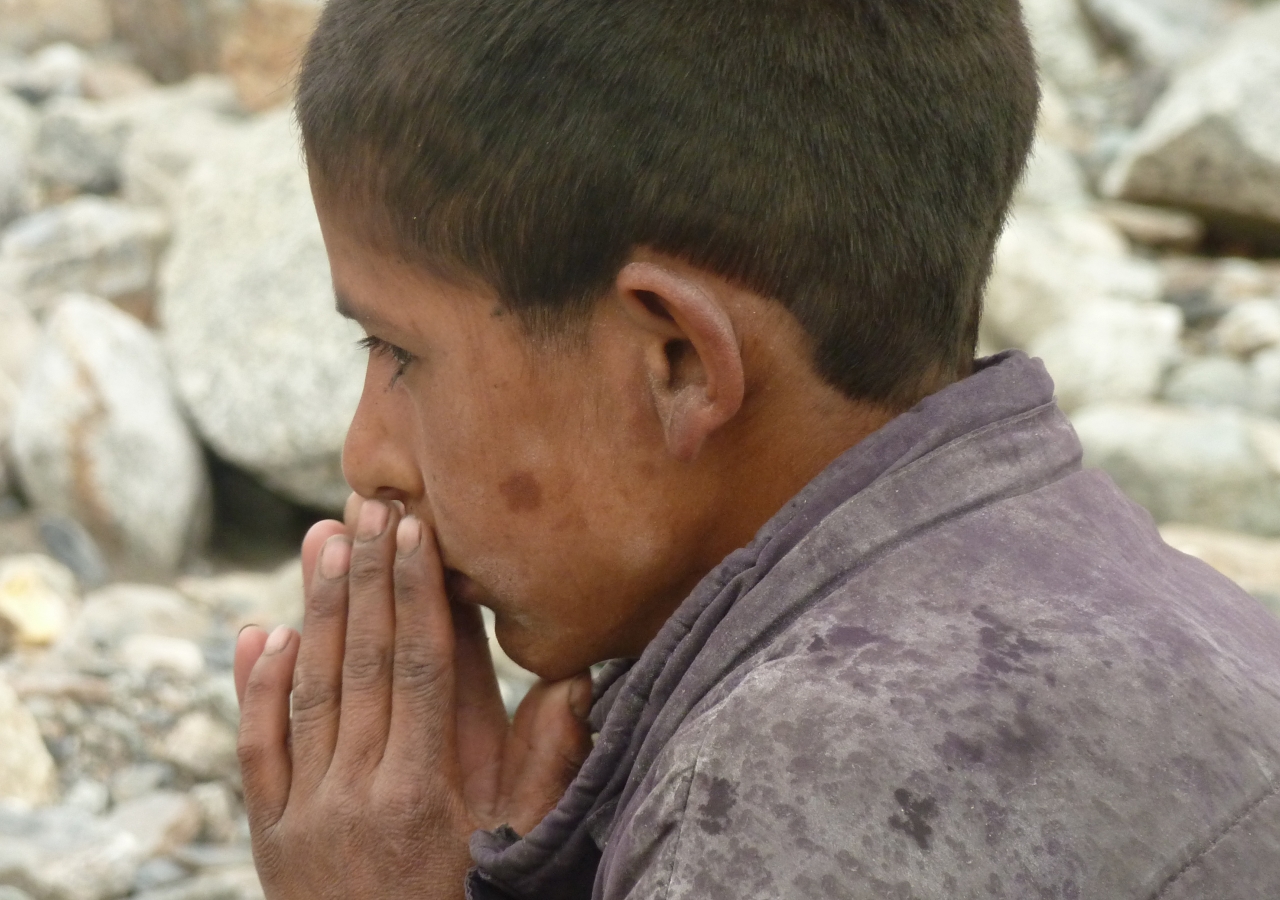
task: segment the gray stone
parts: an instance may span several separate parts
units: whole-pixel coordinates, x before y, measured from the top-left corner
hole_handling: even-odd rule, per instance
[[[35,147],[33,168],[54,196],[68,196],[83,192],[113,193],[120,184],[120,162],[130,125],[127,119],[111,106],[77,98],[63,98],[50,103],[41,121]]]
[[[95,780],[86,778],[80,778],[65,792],[63,803],[68,806],[78,808],[90,813],[97,815],[105,813],[110,805],[110,792],[107,786]]]
[[[1253,409],[1262,414],[1280,418],[1280,347],[1261,351],[1254,355],[1249,364],[1251,379],[1251,405]]]
[[[149,316],[159,256],[168,241],[169,231],[165,217],[157,211],[135,208],[120,202],[96,197],[81,197],[18,220],[0,238],[0,289],[16,295],[38,312],[47,309],[55,298],[67,292],[84,292],[108,299],[143,319]]]
[[[252,865],[235,870],[200,875],[171,886],[136,894],[133,900],[256,900],[263,896]]]
[[[1280,105],[1274,101],[1280,86],[1280,4],[1272,4],[1243,20],[1203,61],[1182,72],[1157,104],[1132,142],[1105,177],[1104,188],[1108,194],[1138,201],[1185,207],[1225,226],[1280,232]]]
[[[1222,356],[1188,358],[1170,374],[1162,394],[1163,398],[1170,403],[1189,406],[1251,408],[1253,404],[1253,375],[1246,364],[1234,358]]]
[[[1259,298],[1241,302],[1233,306],[1223,317],[1213,331],[1213,340],[1216,346],[1222,350],[1244,358],[1258,351],[1280,344],[1280,301]]]
[[[187,869],[168,857],[159,857],[148,861],[140,867],[135,879],[135,891],[140,892],[171,886],[188,878],[189,874]]]
[[[31,153],[36,133],[37,119],[35,114],[22,100],[0,89],[0,228],[27,211],[29,200],[27,186]]]
[[[1115,404],[1090,406],[1073,414],[1073,423],[1085,448],[1085,463],[1105,469],[1128,495],[1147,508],[1158,522],[1180,522],[1270,536],[1280,535],[1280,423],[1234,410],[1173,407],[1150,404]]]
[[[203,608],[231,623],[236,629],[248,624],[257,624],[265,627],[283,624],[301,628],[304,605],[301,559],[293,559],[271,573],[233,572],[210,577],[187,577],[178,581],[177,586],[181,592]]]
[[[171,572],[208,531],[209,507],[204,459],[169,391],[166,365],[154,337],[134,319],[101,300],[77,296],[63,301],[48,321],[47,338],[26,381],[15,419],[13,447],[19,474],[29,497],[38,507],[77,518],[126,568],[158,573]]]
[[[39,900],[110,900],[128,893],[133,885],[138,868],[144,860],[138,840],[132,834],[111,828],[105,821],[74,807],[52,807],[24,812],[0,806],[0,883],[16,886]]]
[[[63,41],[59,41],[42,48],[22,63],[6,69],[0,69],[0,84],[30,103],[41,104],[55,97],[78,97],[82,95],[82,87],[89,61],[85,52],[73,44]]]
[[[237,737],[235,730],[223,720],[201,710],[185,715],[164,738],[158,750],[159,756],[202,780],[238,776],[238,762],[236,753]]]
[[[151,761],[133,764],[117,771],[112,777],[109,790],[112,802],[118,805],[125,804],[156,791],[171,782],[174,776],[174,768],[168,764]]]
[[[0,291],[0,496],[4,495],[9,480],[8,461],[13,422],[21,391],[21,385],[40,341],[40,329],[31,313],[15,299]]]
[[[0,885],[0,900],[33,900],[30,895],[18,888],[6,885]]]
[[[193,786],[189,794],[200,810],[202,821],[200,839],[215,844],[229,843],[239,837],[242,815],[239,809],[239,805],[232,791],[222,782],[207,782]]]
[[[1192,251],[1200,244],[1205,235],[1205,224],[1196,216],[1178,211],[1118,201],[1096,204],[1095,210],[1133,242],[1143,246],[1169,250]]]
[[[1214,0],[1083,0],[1084,9],[1101,32],[1114,44],[1120,46],[1131,59],[1143,65],[1166,70],[1175,68],[1198,53],[1225,27],[1227,20],[1224,5]]]
[[[199,807],[187,794],[175,791],[155,791],[117,805],[108,818],[108,824],[113,830],[130,834],[136,839],[143,858],[149,859],[165,854],[194,839],[198,835],[201,823]]]
[[[36,720],[6,681],[0,677],[0,800],[8,799],[33,804],[47,803],[54,798],[57,787],[57,773],[54,762],[43,742]],[[0,843],[3,834],[0,830]]]
[[[1088,404],[1107,400],[1128,401],[1149,399],[1157,393],[1166,371],[1178,356],[1182,317],[1177,309],[1165,304],[1143,305],[1113,302],[1089,305],[1072,316],[1041,333],[1029,347],[1029,353],[1042,359],[1055,382],[1058,402],[1067,412]]]
[[[110,12],[104,0],[0,0],[0,47],[20,51],[27,51],[58,41],[67,41],[85,47],[100,45],[110,39],[112,31]]]
[[[270,114],[193,169],[176,215],[174,242],[163,272],[159,316],[180,396],[205,441],[222,456],[293,499],[325,509],[340,510],[350,492],[341,474],[341,445],[361,392],[363,361],[353,347],[360,331],[332,313],[332,285],[297,141],[288,112]]]
[[[1019,206],[1044,207],[1084,207],[1090,199],[1083,171],[1069,149],[1042,136],[1038,136],[1033,146],[1025,174],[1015,201]]]
[[[1062,0],[1024,0],[1022,5],[1025,19],[1029,28],[1041,71],[1068,91],[1096,85],[1101,76],[1101,60],[1090,34],[1088,23],[1076,3]]]
[[[210,628],[209,618],[190,605],[182,595],[171,589],[152,585],[118,583],[91,593],[85,597],[83,608],[56,649],[68,663],[95,669],[107,663],[114,670],[117,666],[118,654],[126,639],[136,634],[153,634],[199,641]]]
[[[1162,287],[1162,273],[1153,263],[1131,256],[1124,238],[1103,218],[1084,210],[1038,210],[1021,208],[1012,217],[998,245],[993,273],[988,285],[982,326],[985,344],[996,348],[1015,347],[1026,349],[1041,333],[1092,305],[1112,302],[1151,303],[1159,299]]]

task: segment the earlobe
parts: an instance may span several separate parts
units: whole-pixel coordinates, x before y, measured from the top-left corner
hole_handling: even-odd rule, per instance
[[[645,355],[653,404],[660,418],[668,451],[677,459],[688,462],[697,457],[708,438],[740,412],[745,394],[745,376],[742,352],[727,304],[716,280],[690,277],[653,262],[630,262],[618,273],[617,288],[634,322],[641,327],[651,345]]]

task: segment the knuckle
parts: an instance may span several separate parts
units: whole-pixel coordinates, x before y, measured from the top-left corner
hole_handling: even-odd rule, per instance
[[[347,648],[344,661],[344,682],[359,687],[379,683],[387,680],[391,670],[391,654],[388,649],[374,646],[354,645]]]
[[[409,649],[401,648],[396,651],[393,662],[393,676],[395,680],[413,688],[424,690],[434,688],[442,684],[448,668],[444,661],[436,655],[417,648]]]
[[[328,583],[316,581],[306,603],[306,615],[312,620],[337,618],[345,614],[346,600],[341,583]]]
[[[291,699],[292,714],[295,719],[331,711],[336,708],[340,700],[340,689],[320,681],[302,680],[294,686]]]
[[[253,772],[258,770],[263,765],[267,752],[265,747],[242,734],[237,744],[236,753],[242,771]]]
[[[359,548],[353,553],[349,575],[350,583],[354,586],[373,586],[388,581],[388,567],[376,552],[372,552],[372,548],[366,546]]]

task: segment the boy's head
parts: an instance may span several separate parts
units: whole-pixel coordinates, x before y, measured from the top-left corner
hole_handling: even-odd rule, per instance
[[[630,650],[634,634],[649,635],[693,582],[848,441],[969,371],[992,251],[1031,142],[1038,96],[1031,48],[1013,0],[330,0],[307,53],[297,111],[339,295],[372,334],[416,357],[394,388],[379,380],[399,363],[375,353],[345,463],[357,490],[402,498],[435,524],[459,594],[494,605],[507,648],[547,675],[570,642],[599,657]]]

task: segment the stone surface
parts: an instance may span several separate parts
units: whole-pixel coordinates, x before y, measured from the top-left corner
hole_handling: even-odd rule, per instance
[[[44,47],[22,62],[0,68],[0,84],[32,104],[41,104],[55,97],[82,97],[83,78],[90,64],[89,56],[80,48],[63,40]]]
[[[1015,199],[1018,206],[1047,208],[1058,207],[1083,207],[1089,203],[1090,197],[1082,169],[1068,148],[1040,135],[1034,143],[1024,176]]]
[[[0,48],[22,51],[28,51],[52,42],[65,40],[86,47],[102,44],[111,37],[112,27],[110,12],[104,0],[0,0]]]
[[[54,762],[44,744],[35,719],[5,680],[0,677],[0,800],[15,800],[31,804],[46,803],[53,799],[57,789],[56,771]],[[4,832],[0,828],[0,843],[3,843]]]
[[[7,630],[17,645],[44,646],[54,643],[68,628],[78,595],[75,577],[67,568],[45,556],[30,555],[0,558],[0,630]]]
[[[34,171],[41,177],[53,197],[67,197],[83,192],[107,194],[116,191],[120,181],[120,160],[130,128],[130,122],[117,107],[78,98],[61,98],[50,103],[41,119],[34,150]]]
[[[1091,38],[1087,21],[1076,3],[1059,0],[1023,0],[1023,11],[1042,72],[1064,88],[1077,89],[1095,84],[1100,78],[1101,62],[1097,48]]]
[[[117,37],[129,46],[135,59],[157,79],[165,83],[179,82],[194,73],[215,71],[218,67],[223,43],[238,21],[244,5],[243,0],[114,0],[109,0]]]
[[[200,451],[170,393],[166,365],[155,338],[135,320],[100,299],[77,297],[62,301],[48,323],[46,339],[26,381],[14,424],[13,451],[24,488],[38,507],[77,518],[92,532],[109,555],[114,554],[125,568],[144,572],[171,573],[208,532],[207,476]]]
[[[16,221],[0,239],[0,288],[18,296],[38,311],[46,310],[58,295],[68,292],[83,292],[106,298],[145,319],[150,312],[158,258],[168,239],[168,225],[163,215],[155,211],[134,208],[117,201],[94,197],[81,197]]]
[[[177,588],[200,607],[229,622],[237,630],[244,625],[255,624],[268,628],[283,624],[301,628],[304,609],[303,580],[300,558],[284,563],[273,573],[236,572],[210,577],[186,577],[178,581]]]
[[[292,97],[298,67],[323,5],[319,0],[248,0],[235,30],[229,36],[222,51],[222,68],[232,78],[242,104],[249,110],[260,111],[289,102]]]
[[[361,390],[363,361],[354,346],[360,330],[333,314],[332,286],[322,242],[290,117],[283,111],[269,115],[194,168],[176,215],[174,242],[163,272],[159,316],[180,396],[205,441],[219,454],[295,500],[325,509],[341,510],[349,491],[339,469],[341,447]]]
[[[1179,523],[1171,523],[1160,527],[1161,535],[1168,544],[1181,551],[1204,561],[1265,602],[1276,612],[1280,614],[1280,541],[1246,534]]]
[[[173,791],[156,791],[118,805],[112,812],[107,823],[111,829],[133,835],[145,860],[167,853],[198,836],[201,823],[199,806],[185,793]]]
[[[1248,409],[1254,406],[1254,380],[1248,364],[1234,358],[1222,356],[1188,358],[1171,373],[1163,390],[1163,399],[1173,404],[1208,407],[1221,406]]]
[[[1104,187],[1108,194],[1133,200],[1185,207],[1236,229],[1280,232],[1280,105],[1274,101],[1280,86],[1280,4],[1271,4],[1239,23],[1231,35],[1200,63],[1184,70],[1157,104],[1133,141],[1106,176]]]
[[[1100,32],[1113,43],[1121,47],[1130,58],[1143,65],[1161,69],[1172,69],[1200,52],[1224,27],[1227,21],[1226,6],[1216,0],[1083,0],[1083,7]]]
[[[200,779],[228,778],[239,771],[236,753],[237,734],[225,721],[206,712],[197,711],[184,716],[164,738],[159,751],[161,757]]]
[[[1149,399],[1157,394],[1166,371],[1178,356],[1182,318],[1177,308],[1164,304],[1137,305],[1114,302],[1090,305],[1039,335],[1030,345],[1028,352],[1043,359],[1054,381],[1060,406],[1068,412],[1081,406],[1106,400],[1128,401]]]
[[[1094,304],[1111,302],[1150,303],[1161,295],[1161,272],[1153,263],[1130,256],[1125,239],[1101,217],[1083,210],[1046,211],[1022,208],[1012,217],[998,245],[993,273],[987,290],[983,324],[984,341],[990,346],[1027,348],[1043,332]]]
[[[29,204],[27,181],[30,159],[38,124],[36,115],[26,103],[4,90],[0,90],[0,229],[26,211]]]
[[[110,900],[128,893],[144,858],[136,838],[131,834],[110,828],[105,821],[77,808],[62,806],[25,812],[0,806],[0,884],[12,885],[41,900]]]
[[[1259,298],[1241,302],[1233,306],[1224,316],[1214,330],[1213,339],[1216,346],[1222,350],[1244,358],[1258,351],[1280,344],[1280,301]]]
[[[1204,224],[1195,216],[1177,211],[1137,204],[1115,201],[1096,205],[1095,210],[1133,242],[1143,246],[1161,249],[1186,251],[1193,250],[1200,244],[1206,234]]]
[[[209,619],[191,606],[181,595],[171,589],[150,585],[118,583],[86,595],[82,609],[58,647],[63,657],[72,664],[93,670],[105,667],[114,672],[120,660],[121,649],[128,638],[141,634],[159,635],[200,642],[210,627]]]
[[[1158,522],[1180,522],[1270,536],[1280,535],[1280,423],[1234,410],[1169,407],[1154,404],[1116,403],[1085,407],[1071,417],[1084,446],[1086,464],[1104,468],[1129,496],[1147,508]]]

